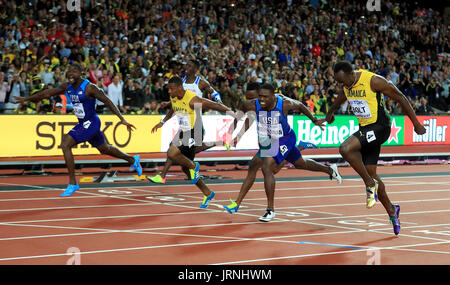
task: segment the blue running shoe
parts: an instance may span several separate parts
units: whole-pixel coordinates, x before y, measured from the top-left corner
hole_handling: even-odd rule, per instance
[[[72,195],[72,194],[80,188],[78,184],[75,185],[69,184],[66,189],[60,196],[60,197],[64,197]]]
[[[297,145],[298,146],[300,146],[304,148],[304,149],[317,148],[317,145],[314,144],[310,142],[306,142],[300,141],[299,142]]]
[[[141,176],[142,174],[142,168],[140,164],[140,156],[138,155],[134,155],[136,156],[133,156],[135,160],[133,164],[130,167],[130,171],[132,171],[136,170],[138,175]]]
[[[204,196],[203,202],[200,207],[200,208],[204,209],[202,208],[207,208],[209,204],[210,201],[214,198],[215,194],[215,192],[211,191],[211,194],[208,196]]]
[[[195,170],[191,169],[189,169],[191,178],[191,184],[196,184],[200,177],[199,171],[200,165],[198,162],[195,162],[196,166]]]
[[[231,199],[230,198],[231,204],[223,207],[230,213],[230,214],[238,212],[239,207],[238,206],[236,202]]]
[[[401,227],[400,220],[399,221],[400,206],[398,205],[394,205],[395,211],[395,215],[390,217],[390,222],[393,226],[394,234],[397,235],[398,235]]]

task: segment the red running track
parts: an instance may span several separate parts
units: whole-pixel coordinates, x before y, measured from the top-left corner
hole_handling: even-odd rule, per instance
[[[348,166],[339,168],[345,179],[341,185],[319,174],[291,169],[283,169],[277,177],[275,204],[277,218],[266,224],[257,220],[264,212],[266,201],[263,183],[255,182],[238,213],[231,215],[223,210],[229,198],[236,198],[241,182],[222,180],[220,184],[208,183],[217,195],[207,209],[199,209],[202,198],[198,189],[177,177],[169,178],[173,181],[178,179],[178,185],[158,185],[142,182],[137,184],[117,183],[117,187],[84,187],[70,197],[60,198],[61,189],[46,186],[66,183],[66,175],[43,177],[0,177],[0,264],[163,264],[193,265],[198,264],[280,265],[365,264],[450,264],[450,221],[448,217],[450,210],[450,165],[379,166],[379,172],[383,177],[391,200],[401,206],[402,229],[399,236],[395,236],[384,209],[380,203],[370,210],[365,208],[365,195],[362,182]],[[224,177],[243,179],[247,172],[243,170],[221,172]],[[1,189],[13,185],[28,185],[27,190]],[[279,181],[290,177],[292,181]]]

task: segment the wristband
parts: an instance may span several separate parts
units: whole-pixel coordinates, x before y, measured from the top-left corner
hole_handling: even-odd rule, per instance
[[[211,96],[212,99],[217,102],[221,102],[221,97],[219,93],[218,92],[214,92]]]

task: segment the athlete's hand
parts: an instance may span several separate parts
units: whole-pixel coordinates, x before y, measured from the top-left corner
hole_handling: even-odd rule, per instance
[[[16,101],[17,104],[22,104],[26,102],[28,100],[24,97],[13,96],[13,97]]]
[[[128,131],[134,131],[132,130],[137,128],[133,125],[129,123],[125,120],[122,120],[121,123],[125,125],[126,126],[127,126]]]
[[[422,135],[426,133],[426,128],[421,123],[417,123],[414,127],[415,132],[419,135]]]
[[[333,113],[327,113],[325,120],[326,120],[328,124],[330,124],[334,122],[335,118],[335,117]]]
[[[227,111],[226,110],[226,115],[228,115],[232,117],[237,120],[240,120],[241,119],[243,115],[238,113],[239,112],[235,112],[231,110]]]
[[[163,126],[164,125],[160,122],[157,124],[152,128],[151,133],[153,133],[157,131],[157,130]]]
[[[314,122],[314,124],[320,127],[322,131],[323,130],[324,130],[325,125],[324,124],[326,120],[325,118],[320,118],[322,119],[316,119]]]
[[[170,103],[170,101],[164,101],[160,103],[160,108],[166,108]]]

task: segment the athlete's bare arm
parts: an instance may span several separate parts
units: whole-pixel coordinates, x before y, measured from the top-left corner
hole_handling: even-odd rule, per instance
[[[400,106],[404,112],[408,115],[414,126],[414,130],[415,130],[417,134],[421,135],[425,133],[426,131],[425,127],[419,122],[414,111],[409,102],[403,93],[393,84],[382,77],[375,74],[371,79],[370,85],[372,90],[375,92],[380,92],[389,97],[400,104]]]
[[[214,110],[218,111],[222,113],[227,113],[231,115],[235,114],[234,113],[231,108],[230,108],[219,102],[215,102],[205,98],[201,98],[197,96],[194,96],[189,103],[189,106],[193,109],[198,106],[202,108],[203,109]]]
[[[294,111],[298,111],[302,113],[308,117],[315,125],[317,125],[323,129],[323,123],[325,122],[325,118],[319,119],[316,118],[304,104],[297,100],[292,99],[283,95],[278,95],[283,98],[283,109],[285,113],[284,115],[287,115],[290,110]]]
[[[169,120],[174,114],[174,111],[171,106],[171,104],[169,101],[169,106],[170,108],[168,112],[164,118],[152,128],[151,133],[153,133],[163,126],[163,124]]]
[[[50,97],[62,94],[67,90],[68,84],[69,83],[64,83],[54,88],[42,90],[37,92],[31,96],[27,97],[20,97],[14,96],[14,97],[17,101],[17,103],[24,103],[28,101],[41,101],[41,100],[50,98]]]
[[[256,99],[252,99],[254,100],[248,100],[242,103],[238,108],[239,112],[236,112],[235,119],[231,125],[229,131],[228,129],[228,133],[232,134],[236,128],[237,126],[238,121],[242,119],[245,115],[247,116],[245,120],[244,124],[242,128],[238,133],[235,138],[231,141],[230,145],[232,146],[236,146],[238,142],[241,138],[247,131],[255,121],[256,120],[256,116],[255,111],[256,111],[256,107],[255,103]]]
[[[126,125],[129,130],[131,130],[137,128],[133,125],[127,122],[121,114],[119,110],[114,104],[106,95],[103,89],[100,88],[96,85],[91,83],[86,86],[86,97],[90,98],[94,98],[104,103],[104,105],[108,107],[114,115],[115,114],[120,119],[122,124]]]
[[[326,120],[329,124],[333,123],[335,119],[334,114],[335,110],[337,110],[347,99],[342,88],[339,88],[337,92],[338,94],[337,98],[335,100],[328,111],[326,115]]]
[[[208,99],[218,102],[219,101],[221,101],[219,96],[219,100],[214,100],[216,99],[212,96],[215,94],[218,94],[206,80],[202,79],[201,78],[198,84],[199,89],[204,93],[205,93],[208,95]]]

